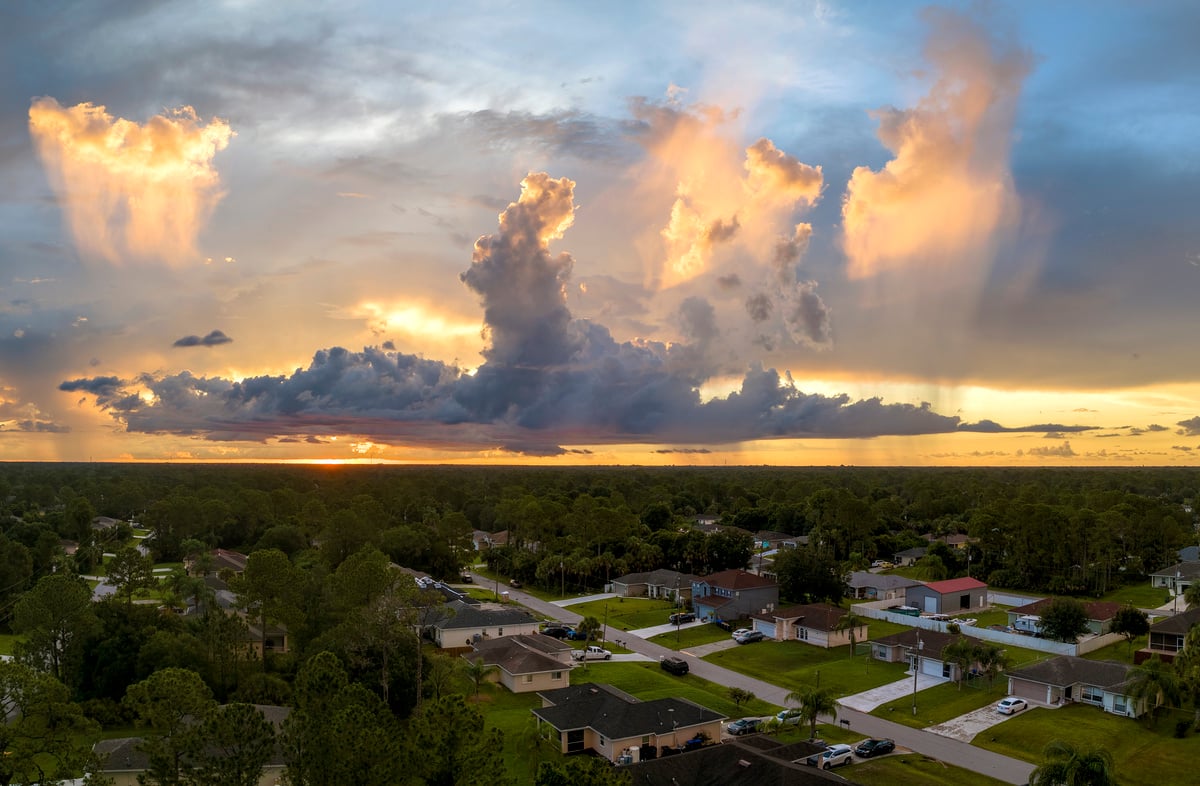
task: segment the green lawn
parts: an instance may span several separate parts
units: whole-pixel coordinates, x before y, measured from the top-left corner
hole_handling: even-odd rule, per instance
[[[549,742],[535,742],[529,728],[533,718],[531,710],[542,705],[535,693],[514,694],[498,684],[484,683],[478,697],[468,696],[468,702],[475,702],[484,715],[487,726],[499,729],[504,735],[503,755],[507,770],[516,783],[533,783],[539,762],[561,756]]]
[[[629,663],[592,662],[585,668],[571,669],[570,676],[572,684],[591,682],[610,684],[644,701],[672,697],[683,698],[730,717],[774,715],[780,708],[761,699],[755,699],[738,707],[728,697],[728,689],[724,686],[711,682],[690,674],[683,677],[676,677],[661,670],[657,664],[641,662]]]
[[[1010,607],[994,606],[987,610],[982,612],[959,615],[964,617],[968,616],[976,619],[976,627],[985,628],[991,625],[1008,625],[1008,616],[1007,609]]]
[[[570,605],[568,609],[585,617],[593,616],[603,624],[607,618],[607,624],[610,629],[628,631],[667,623],[669,615],[677,608],[672,602],[660,599],[636,598],[611,598]]]
[[[1148,580],[1141,583],[1117,588],[1100,597],[1098,600],[1116,602],[1124,604],[1129,603],[1139,608],[1155,608],[1169,601],[1171,597],[1166,589],[1151,587]]]
[[[916,693],[917,715],[912,713],[913,701],[912,695],[884,704],[872,711],[872,715],[915,728],[924,728],[941,723],[985,706],[1006,696],[1007,679],[1001,675],[995,679],[991,688],[986,688],[986,681],[980,681],[980,687],[964,685],[960,691],[955,683],[946,683]]]
[[[730,633],[716,625],[709,624],[686,628],[681,628],[678,632],[674,631],[651,637],[649,640],[660,645],[679,650],[729,639]]]
[[[1193,717],[1190,712],[1165,715],[1152,730],[1142,722],[1105,713],[1095,707],[1077,703],[1058,709],[1035,708],[993,728],[975,739],[975,744],[1000,753],[1037,763],[1045,745],[1052,740],[1061,740],[1082,749],[1104,748],[1113,756],[1118,781],[1124,786],[1155,786],[1196,782],[1195,760],[1200,756],[1200,737],[1194,733],[1183,739],[1172,737],[1176,719]]]
[[[955,766],[945,764],[917,753],[903,753],[865,761],[857,761],[849,770],[841,773],[862,786],[966,786],[999,786],[1005,782]]]
[[[1133,654],[1148,644],[1148,636],[1134,637],[1132,643],[1122,640],[1086,654],[1082,657],[1093,660],[1107,660],[1130,664],[1133,664]]]
[[[705,660],[761,680],[792,689],[818,685],[829,688],[839,697],[863,691],[905,678],[905,665],[898,663],[883,663],[863,654],[848,659],[848,646],[830,649],[825,649],[796,641],[776,642],[767,641],[722,651],[706,656]]]

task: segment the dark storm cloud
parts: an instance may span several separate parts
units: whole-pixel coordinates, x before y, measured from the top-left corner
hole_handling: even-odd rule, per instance
[[[1064,442],[1060,445],[1055,447],[1037,447],[1029,449],[1026,453],[1031,456],[1046,457],[1071,458],[1077,455],[1071,447],[1069,442]]]
[[[758,322],[766,321],[771,315],[773,304],[769,296],[764,293],[758,293],[747,298],[745,302],[745,308],[747,313],[753,321]]]
[[[655,454],[710,454],[711,450],[704,448],[668,448],[664,449],[658,449],[653,451]]]
[[[1176,425],[1180,427],[1175,433],[1184,436],[1195,436],[1200,435],[1200,415],[1187,420],[1177,422]]]
[[[959,430],[981,433],[1055,432],[1076,433],[1095,430],[1096,426],[1077,425],[1069,426],[1061,424],[1035,424],[1018,427],[1005,427],[991,420],[985,419],[973,424],[963,424]]]
[[[191,335],[180,338],[173,343],[173,347],[194,347],[199,346],[212,347],[230,343],[234,340],[229,337],[220,330],[214,330],[202,337]]]
[[[742,282],[739,276],[735,273],[731,273],[731,274],[719,276],[716,280],[719,288],[726,290],[730,290],[735,289],[741,286]]]
[[[563,444],[646,442],[716,444],[784,437],[851,438],[975,431],[1074,430],[1050,425],[1011,430],[989,421],[972,425],[922,406],[803,393],[774,369],[751,366],[734,393],[704,402],[698,389],[708,378],[704,370],[704,346],[718,335],[712,304],[699,296],[685,300],[677,313],[686,341],[671,345],[650,341],[616,342],[605,325],[572,317],[565,301],[573,258],[548,251],[573,220],[573,182],[537,174],[526,177],[520,199],[504,209],[497,232],[477,240],[471,266],[460,279],[479,296],[486,325],[485,361],[472,375],[443,362],[373,347],[356,352],[336,347],[316,352],[308,366],[287,375],[253,377],[237,381],[182,372],[163,376],[145,374],[126,382],[110,376],[62,382],[60,390],[90,394],[131,432],[188,434],[211,440],[265,441],[356,434],[378,442],[435,445],[456,449],[496,448],[526,455],[563,455]],[[808,316],[808,331],[820,334],[823,323]]]

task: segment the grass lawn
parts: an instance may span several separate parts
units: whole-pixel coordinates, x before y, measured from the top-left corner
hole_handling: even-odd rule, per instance
[[[492,683],[484,683],[478,697],[467,695],[468,703],[474,703],[484,713],[486,726],[500,729],[504,736],[503,755],[506,768],[516,783],[534,783],[537,766],[542,761],[561,756],[548,742],[534,743],[529,729],[533,718],[531,710],[542,705],[535,693],[523,694],[513,694],[502,686]]]
[[[977,619],[976,627],[985,628],[991,625],[1002,625],[1007,626],[1008,622],[1008,616],[1007,609],[1010,607],[993,606],[989,610],[977,613],[973,613],[961,615],[965,617],[969,616]]]
[[[1155,608],[1164,604],[1172,599],[1165,588],[1157,587],[1151,587],[1148,580],[1143,583],[1124,586],[1113,590],[1102,596],[1097,600],[1116,602],[1124,604],[1129,603],[1139,608]]]
[[[607,627],[627,631],[668,623],[668,616],[676,610],[675,604],[661,599],[637,598],[611,598],[570,605],[568,609],[585,617],[593,616],[603,624],[607,617]]]
[[[1131,643],[1124,640],[1117,642],[1083,655],[1084,658],[1095,660],[1107,660],[1130,664],[1133,664],[1133,654],[1148,644],[1148,636],[1140,636],[1133,639]]]
[[[1000,786],[1004,782],[929,758],[917,753],[906,753],[863,761],[859,760],[844,775],[865,786],[962,786],[967,783],[973,786]]]
[[[656,663],[628,663],[592,662],[585,668],[571,669],[570,676],[572,685],[590,682],[610,684],[642,700],[650,700],[673,697],[683,698],[732,718],[772,715],[780,708],[761,699],[755,699],[738,707],[728,697],[728,689],[724,686],[703,679],[691,674],[681,677],[670,675],[660,669]]]
[[[730,633],[714,624],[706,624],[688,628],[681,628],[678,632],[678,639],[675,631],[650,637],[649,641],[674,649],[680,650],[704,644],[708,644],[729,639]]]
[[[912,713],[912,695],[884,704],[872,711],[872,715],[915,728],[924,728],[941,723],[999,700],[1006,695],[1007,679],[1002,675],[997,677],[990,689],[986,687],[986,682],[981,682],[982,687],[978,688],[964,685],[961,692],[954,683],[947,683],[917,692],[916,696],[917,714]]]
[[[1157,786],[1161,784],[1195,783],[1196,758],[1200,756],[1200,737],[1194,733],[1183,739],[1173,738],[1175,720],[1192,717],[1190,712],[1165,715],[1152,730],[1142,722],[1105,713],[1095,707],[1077,703],[1055,710],[1036,708],[997,726],[976,738],[975,745],[1031,762],[1039,762],[1043,747],[1050,741],[1061,740],[1082,749],[1105,748],[1113,757],[1118,782],[1125,786]]]
[[[848,658],[848,646],[826,649],[796,641],[776,642],[769,641],[710,654],[705,660],[762,680],[791,689],[818,685],[830,688],[837,697],[856,693],[905,678],[905,665],[898,663],[884,663],[864,655]]]

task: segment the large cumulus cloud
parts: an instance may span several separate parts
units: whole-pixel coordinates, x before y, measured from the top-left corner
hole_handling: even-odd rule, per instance
[[[485,362],[471,374],[450,364],[375,347],[356,352],[337,347],[316,352],[310,364],[287,375],[266,375],[237,380],[181,373],[124,380],[109,376],[64,381],[60,390],[87,394],[131,431],[187,435],[213,440],[254,440],[312,438],[335,434],[356,434],[379,443],[432,445],[468,449],[502,448],[529,453],[552,454],[571,444],[687,442],[691,444],[722,444],[762,438],[801,437],[829,438],[940,433],[973,428],[923,406],[804,393],[773,369],[750,367],[735,393],[703,401],[699,388],[707,380],[690,354],[714,337],[711,308],[700,299],[687,301],[679,316],[691,343],[617,342],[603,325],[573,318],[565,302],[572,257],[549,248],[571,224],[574,215],[573,182],[533,173],[522,182],[522,195],[500,215],[498,232],[477,240],[471,266],[460,278],[479,296],[484,312]]]

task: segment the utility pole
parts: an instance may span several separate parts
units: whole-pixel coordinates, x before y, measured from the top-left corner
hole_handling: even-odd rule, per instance
[[[912,713],[914,717],[917,715],[917,707],[916,703],[917,689],[917,681],[920,665],[920,654],[923,648],[923,643],[920,638],[920,633],[918,629],[917,638],[917,648],[914,654],[913,669],[914,676],[912,702]]]

